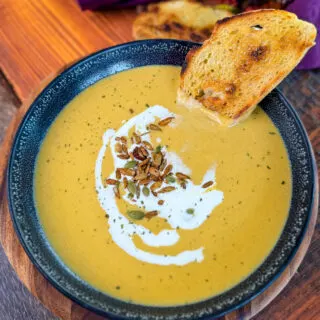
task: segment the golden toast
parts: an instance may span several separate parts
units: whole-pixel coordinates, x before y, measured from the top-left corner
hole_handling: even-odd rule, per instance
[[[147,12],[143,12],[138,16],[133,25],[133,35],[135,39],[166,38],[189,40],[197,42],[202,42],[210,37],[214,25],[218,20],[233,15],[229,11],[222,9],[215,9],[209,6],[205,6],[199,3],[179,0],[147,5]]]
[[[288,75],[300,61],[309,49],[315,44],[316,28],[312,24],[298,19],[296,15],[283,10],[257,10],[222,19],[216,23],[211,36],[200,48],[191,50],[188,54],[181,72],[180,88],[178,94],[178,102],[192,106],[203,106],[208,109],[213,117],[221,123],[224,119],[230,125],[238,122],[248,117],[258,103]]]

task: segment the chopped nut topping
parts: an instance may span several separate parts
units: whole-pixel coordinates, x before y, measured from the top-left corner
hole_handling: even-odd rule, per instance
[[[119,182],[117,180],[113,179],[107,179],[105,180],[106,184],[111,185],[115,185]]]
[[[209,181],[205,183],[202,185],[202,188],[207,188],[211,186],[212,184],[213,186],[213,181]]]
[[[169,124],[174,118],[175,117],[169,117],[164,119],[163,119],[160,121],[158,123],[159,126],[165,126]]]
[[[150,124],[149,126],[150,130],[157,131],[162,131],[160,127],[154,124]]]

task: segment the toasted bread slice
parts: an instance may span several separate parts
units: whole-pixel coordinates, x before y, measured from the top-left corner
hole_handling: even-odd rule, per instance
[[[205,6],[199,3],[179,0],[177,1],[161,2],[156,4],[152,4],[147,7],[147,11],[140,14],[135,21],[133,25],[133,35],[135,39],[160,38],[168,38],[190,40],[198,42],[202,42],[210,37],[215,22],[222,18],[231,16],[233,14],[227,10],[219,9],[214,9],[208,6]]]
[[[209,110],[212,116],[220,122],[225,119],[228,124],[234,124],[246,118],[260,101],[288,75],[304,56],[308,49],[315,45],[316,28],[310,23],[298,19],[294,14],[280,10],[258,10],[237,15],[217,22],[210,38],[198,49],[191,50],[188,54],[181,72],[180,89],[178,93],[178,102],[193,106],[203,106]]]

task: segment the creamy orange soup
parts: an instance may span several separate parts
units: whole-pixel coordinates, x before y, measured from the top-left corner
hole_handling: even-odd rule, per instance
[[[220,293],[234,286],[255,270],[272,250],[287,219],[291,194],[291,182],[290,167],[286,150],[278,131],[262,109],[258,108],[247,121],[230,128],[220,126],[211,120],[199,109],[189,109],[175,103],[180,68],[171,66],[151,66],[126,71],[100,81],[77,96],[59,115],[50,128],[42,144],[35,172],[35,198],[40,219],[51,245],[68,267],[83,279],[101,291],[121,299],[149,305],[178,305],[202,300]],[[161,186],[152,190],[153,181],[139,187],[140,195],[138,199],[135,181],[129,188],[123,178],[132,181],[133,177],[122,174],[120,180],[116,168],[135,169],[143,160],[121,159],[127,157],[119,137],[127,137],[128,155],[138,144],[136,140],[131,141],[134,132],[150,144],[145,148],[151,159],[157,158],[156,153],[168,162],[159,169],[160,176],[168,165],[172,165],[171,174],[165,177]],[[169,118],[166,125],[160,126],[159,121]]]

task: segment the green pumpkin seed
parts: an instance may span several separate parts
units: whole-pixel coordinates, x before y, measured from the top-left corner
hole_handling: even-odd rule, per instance
[[[161,144],[160,146],[159,144],[155,149],[155,153],[160,153],[162,148]]]
[[[136,186],[133,181],[128,181],[128,189],[130,193],[135,194],[136,194]]]
[[[131,160],[133,161],[128,161],[125,165],[124,167],[130,169],[134,168],[137,164],[137,161]]]
[[[165,178],[167,183],[175,183],[176,181],[176,179],[171,175],[169,175]]]
[[[194,209],[192,208],[190,208],[185,211],[189,214],[194,214]]]
[[[145,214],[143,211],[135,210],[131,210],[133,211],[128,211],[127,213],[129,217],[135,220],[142,220],[144,218]]]
[[[150,191],[145,185],[142,190],[142,191],[145,196],[149,196],[150,192]]]

